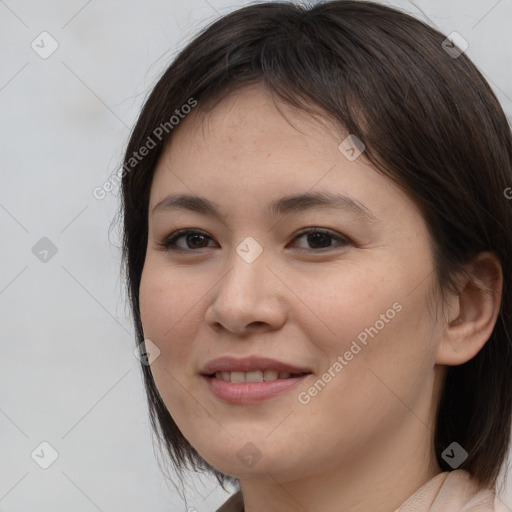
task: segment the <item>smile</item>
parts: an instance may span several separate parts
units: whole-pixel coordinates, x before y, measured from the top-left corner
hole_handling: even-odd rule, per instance
[[[244,372],[217,372],[209,376],[223,381],[235,383],[254,382],[267,382],[274,381],[278,379],[289,379],[289,378],[303,375],[306,373],[294,374],[287,372],[279,372],[276,370],[256,370],[258,371]]]
[[[258,371],[245,373],[241,372],[217,372],[226,376],[220,379],[215,375],[200,377],[207,384],[209,392],[214,395],[217,399],[230,404],[237,404],[241,405],[261,402],[291,390],[296,387],[308,377],[311,373],[296,375],[285,373],[280,376],[275,377],[276,372],[272,370],[272,378],[266,381],[262,379],[261,381],[239,380],[248,376],[254,378],[263,376],[265,372]],[[250,374],[260,374],[255,377]],[[231,380],[227,380],[228,375]]]

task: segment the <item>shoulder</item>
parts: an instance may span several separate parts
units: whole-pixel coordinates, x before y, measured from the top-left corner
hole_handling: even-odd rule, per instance
[[[216,512],[245,512],[242,494],[241,495],[241,491],[239,491],[233,495],[219,508],[218,508]]]

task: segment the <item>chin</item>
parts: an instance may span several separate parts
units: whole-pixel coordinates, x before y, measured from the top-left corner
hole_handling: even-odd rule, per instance
[[[285,455],[272,450],[270,455],[265,455],[264,451],[258,449],[254,444],[247,442],[242,444],[241,448],[230,446],[230,451],[228,452],[225,445],[222,453],[216,452],[212,452],[212,446],[209,444],[207,452],[201,453],[201,456],[211,465],[223,473],[230,476],[240,479],[250,479],[276,480],[285,481],[294,477],[292,474],[294,467],[299,468],[298,462],[289,459]]]

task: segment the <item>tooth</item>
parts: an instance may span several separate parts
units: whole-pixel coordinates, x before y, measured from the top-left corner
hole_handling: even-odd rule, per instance
[[[244,372],[231,372],[231,382],[236,383],[242,383],[246,381],[245,374]]]
[[[279,375],[279,372],[274,370],[265,370],[263,373],[263,380],[266,381],[272,381],[278,379]]]
[[[263,382],[263,373],[260,371],[254,371],[250,372],[245,373],[245,381],[248,382]]]
[[[293,375],[288,372],[279,372],[276,370],[255,370],[257,371],[245,372],[215,372],[215,378],[223,381],[235,383],[273,381],[279,379],[288,379]]]

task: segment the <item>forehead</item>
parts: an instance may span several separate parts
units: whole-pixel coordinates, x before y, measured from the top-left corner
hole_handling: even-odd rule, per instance
[[[313,152],[320,156],[323,148],[317,143],[320,136],[327,143],[326,137],[336,148],[341,136],[340,127],[336,127],[334,121],[325,116],[313,116],[273,97],[271,92],[262,85],[254,84],[234,91],[206,111],[199,102],[198,106],[179,126],[168,147],[178,151],[185,149],[183,145],[199,148],[207,148],[211,152],[228,151],[233,158],[236,153],[264,152],[272,150],[276,155],[280,149],[285,149],[283,143],[304,147],[303,155]]]
[[[376,211],[381,213],[408,199],[400,189],[371,165],[364,157],[351,162],[337,147],[348,134],[324,117],[316,117],[281,102],[274,101],[270,93],[261,86],[250,86],[238,90],[223,99],[207,112],[201,110],[201,102],[180,124],[162,155],[156,169],[151,196],[150,209],[171,193],[206,196],[213,202],[222,203],[227,199],[232,206],[261,205],[261,210],[285,195],[321,191],[343,194],[354,198],[364,204],[375,203]]]
[[[259,85],[253,85],[235,91],[206,111],[202,109],[202,102],[181,122],[164,151],[157,167],[157,174],[170,170],[184,174],[191,178],[200,174],[203,179],[238,181],[258,176],[277,186],[277,181],[300,182],[306,184],[322,169],[324,173],[340,161],[338,146],[342,136],[339,128],[335,128],[334,123],[324,118],[315,118],[305,112],[274,99],[267,89]]]

